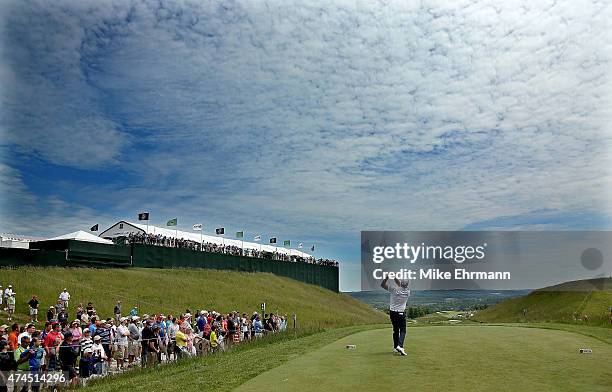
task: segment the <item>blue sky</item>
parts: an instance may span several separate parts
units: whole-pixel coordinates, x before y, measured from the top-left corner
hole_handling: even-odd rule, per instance
[[[611,229],[612,107],[612,6],[602,1],[456,1],[407,2],[173,1],[5,1],[0,16],[0,231],[36,235],[53,235],[134,218],[138,211],[151,211],[152,223],[161,224],[175,216],[185,230],[200,221],[208,230],[218,226],[316,245],[318,255],[342,259],[342,289],[358,288],[360,230],[550,229]]]

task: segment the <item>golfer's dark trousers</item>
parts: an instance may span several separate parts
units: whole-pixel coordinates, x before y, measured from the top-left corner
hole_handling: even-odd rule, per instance
[[[390,311],[390,317],[393,327],[393,341],[394,347],[398,346],[403,347],[404,345],[404,341],[406,333],[406,319],[405,312],[400,312]]]

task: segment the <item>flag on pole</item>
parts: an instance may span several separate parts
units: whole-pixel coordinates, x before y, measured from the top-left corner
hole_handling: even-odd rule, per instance
[[[200,222],[199,224],[194,224],[193,226],[193,230],[196,231],[202,231],[203,226]]]
[[[298,249],[304,248],[303,247],[303,243],[299,243],[298,245]]]
[[[244,231],[240,231],[236,232],[236,238],[243,238],[244,236]]]
[[[99,228],[98,224],[95,225],[90,228],[90,231],[94,231],[92,232],[98,231],[98,226]]]
[[[224,235],[224,227],[220,227],[222,228],[216,228],[216,234],[219,235]]]
[[[138,219],[139,221],[146,220],[148,221],[149,219],[149,212],[138,213]]]
[[[254,237],[254,241],[259,242],[257,241],[261,241],[261,235],[257,235],[255,236]]]
[[[173,218],[173,219],[167,221],[167,226],[177,226],[177,218]]]
[[[291,245],[291,241],[289,240],[284,240],[283,242],[283,246],[289,246]]]
[[[270,244],[276,244],[277,240],[277,238],[275,237],[271,237],[270,240]]]
[[[315,251],[315,247],[316,246],[312,245],[310,250],[314,252]]]

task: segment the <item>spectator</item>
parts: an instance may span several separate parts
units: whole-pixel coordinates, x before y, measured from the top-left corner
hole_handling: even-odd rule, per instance
[[[103,346],[101,343],[101,336],[94,336],[94,343],[91,347],[95,363],[95,375],[106,375],[106,371],[107,357]]]
[[[7,304],[7,311],[8,315],[7,319],[8,321],[12,321],[12,317],[14,313],[16,301],[14,292],[12,292],[7,298],[6,302]]]
[[[149,366],[181,357],[221,351],[230,346],[249,339],[251,333],[260,338],[266,325],[270,332],[286,329],[286,318],[271,314],[262,320],[255,311],[251,322],[246,314],[233,311],[223,315],[215,311],[210,312],[203,310],[195,312],[197,317],[192,318],[189,308],[178,317],[160,314],[145,317],[142,324],[137,316],[128,318],[120,317],[116,328],[114,318],[100,319],[90,301],[86,310],[80,303],[76,308],[81,317],[70,323],[66,322],[67,312],[61,299],[58,304],[59,314],[55,315],[55,306],[49,308],[50,315],[42,331],[37,331],[34,324],[30,323],[21,329],[18,323],[12,324],[10,335],[6,335],[7,325],[0,326],[0,364],[4,356],[6,369],[17,359],[28,358],[19,363],[24,371],[27,364],[30,371],[67,371],[73,386],[79,374],[84,379],[94,374],[107,375],[112,362],[116,361],[118,371],[137,364],[137,358],[141,358],[141,366]],[[84,370],[77,372],[76,367],[80,352],[79,364]],[[23,349],[24,342],[29,342],[28,350]],[[37,385],[31,385],[32,390],[36,390]],[[19,349],[19,357],[13,354]]]
[[[82,337],[83,333],[78,321],[74,320],[70,325],[69,331],[72,335],[73,346],[77,352],[80,352],[80,341]]]
[[[33,337],[31,341],[31,351],[34,351],[29,357],[29,368],[32,373],[38,373],[41,369],[44,363],[45,350],[42,346],[42,342],[40,337]],[[40,390],[40,384],[33,382],[31,386],[31,391],[35,392]]]
[[[10,351],[14,351],[18,349],[19,345],[18,338],[20,327],[18,323],[14,323],[11,327],[11,331],[8,336],[9,348]]]
[[[261,337],[263,333],[263,326],[258,314],[256,316],[253,322],[253,326],[254,334],[256,338]]]
[[[21,341],[23,337],[28,337],[31,341],[32,337],[32,334],[35,330],[35,325],[31,323],[29,324],[27,324],[25,330],[18,335],[17,342],[19,344],[21,344]]]
[[[139,320],[139,316],[134,316],[129,318],[128,332],[129,330],[128,343],[128,358],[129,362],[128,366],[132,366],[134,361],[139,355],[140,336],[140,332],[138,327],[135,323]]]
[[[51,325],[52,330],[47,334],[44,340],[43,345],[45,349],[47,360],[47,370],[52,371],[57,370],[57,359],[58,349],[64,337],[60,331],[61,327],[59,323],[55,322]]]
[[[93,350],[90,348],[83,350],[83,351],[79,361],[79,378],[86,379],[90,377],[95,374],[95,365],[96,361],[93,355]]]
[[[39,303],[38,299],[36,295],[33,295],[28,304],[29,309],[30,321],[34,323],[38,323],[38,317]]]
[[[210,335],[210,342],[211,352],[215,353],[216,352],[218,351],[219,345],[217,333],[218,328],[216,324],[213,324]]]
[[[119,300],[114,307],[114,311],[115,321],[119,322],[119,321],[121,317],[121,301]]]
[[[78,320],[82,320],[82,316],[85,314],[85,310],[82,303],[80,303],[77,305],[76,312],[76,319]]]
[[[61,308],[60,312],[57,315],[57,321],[62,324],[67,323],[68,319],[68,314],[65,308]]]
[[[27,335],[22,339],[21,343],[15,351],[14,349],[14,357],[17,364],[17,369],[27,371],[30,369],[29,364],[29,359],[32,354],[33,356],[33,352],[29,348],[30,343],[30,339]]]
[[[55,313],[56,315],[60,313],[60,312],[64,307],[62,302],[59,298],[54,305],[55,309]]]
[[[48,311],[47,312],[47,322],[50,322],[57,321],[56,313],[55,308],[54,306],[50,306]]]
[[[127,326],[127,318],[123,317],[119,319],[120,323],[117,328],[116,335],[116,344],[117,348],[116,350],[115,357],[117,361],[117,367],[122,370],[124,361],[128,356],[128,339],[130,335],[129,330]]]
[[[26,372],[30,370],[29,360],[31,356],[35,355],[35,350],[29,350],[30,340],[27,336],[22,339],[21,343],[18,348],[14,352],[14,358],[17,364],[17,370]],[[19,390],[22,392],[28,392],[28,385],[26,384]]]
[[[9,326],[5,324],[4,324],[0,326],[0,341],[4,341],[8,343],[8,331]]]
[[[59,299],[61,302],[63,308],[68,309],[69,305],[70,295],[66,288],[64,288],[62,292],[59,295]]]
[[[88,302],[86,309],[86,312],[89,318],[93,317],[94,313],[95,313],[95,309],[92,302]]]
[[[143,367],[148,365],[148,361],[150,351],[151,353],[151,348],[152,340],[156,338],[153,332],[150,324],[150,320],[146,319],[144,321],[145,324],[141,332],[141,363]]]
[[[79,344],[80,344],[80,352],[84,354],[84,350],[91,349],[94,343],[93,344],[93,340],[91,337],[91,331],[87,328],[83,329],[83,334]]]
[[[177,358],[180,358],[185,355],[189,355],[189,353],[187,349],[188,338],[186,334],[185,333],[185,328],[181,327],[179,327],[179,329],[176,333],[175,339],[176,343],[176,349],[175,353],[177,354]]]
[[[75,371],[76,361],[78,357],[78,353],[75,349],[72,344],[72,335],[69,331],[64,337],[63,342],[59,345],[58,357],[61,364],[61,370],[67,373],[69,382],[73,387],[76,386],[78,373]]]
[[[15,371],[17,368],[17,364],[14,358],[13,352],[9,352],[9,346],[7,341],[3,340],[0,343],[0,371],[4,382],[4,375],[6,372]],[[0,392],[9,392],[5,382],[0,383]]]
[[[102,345],[109,365],[112,358],[111,347],[111,343],[112,339],[110,325],[107,321],[103,321],[98,325],[93,338],[100,337],[100,342]]]
[[[13,288],[12,284],[9,284],[5,290],[4,289],[3,297],[5,301],[5,304],[8,297],[10,297],[13,293]]]

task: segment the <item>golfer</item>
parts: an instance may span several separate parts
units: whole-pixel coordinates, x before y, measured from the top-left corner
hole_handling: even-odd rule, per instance
[[[409,280],[402,280],[394,279],[395,287],[389,287],[387,277],[381,282],[381,287],[390,292],[390,304],[389,311],[390,317],[393,327],[393,339],[394,351],[399,353],[403,356],[407,355],[403,347],[406,331],[406,320],[405,311],[407,301],[410,295]]]

